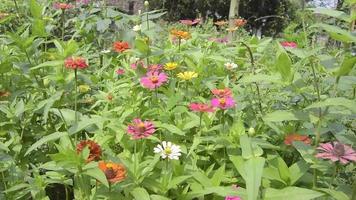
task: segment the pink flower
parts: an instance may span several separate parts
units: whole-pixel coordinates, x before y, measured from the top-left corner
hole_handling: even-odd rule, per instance
[[[152,64],[154,65],[150,65],[148,68],[149,71],[153,72],[154,71],[158,71],[162,70],[162,65],[158,64]]]
[[[279,43],[284,47],[297,48],[297,43],[293,42],[289,42],[286,41]]]
[[[214,89],[210,92],[212,92],[214,96],[219,97],[217,98],[229,97],[233,94],[232,93],[231,89],[227,88],[223,88],[225,89]]]
[[[192,26],[197,24],[200,23],[201,20],[199,19],[189,20],[191,19],[183,19],[185,20],[180,20],[180,24],[181,23],[185,25]]]
[[[191,103],[189,106],[190,110],[196,112],[213,112],[215,111],[213,107],[211,105],[200,103]]]
[[[85,59],[81,57],[70,57],[65,60],[65,67],[69,69],[83,69],[88,67],[88,64],[87,64]]]
[[[152,122],[150,121],[142,121],[141,119],[137,118],[135,118],[132,122],[134,123],[130,124],[129,123],[127,130],[128,134],[132,135],[132,138],[135,139],[140,139],[145,138],[150,136],[156,131],[154,126]]]
[[[143,87],[148,88],[152,90],[157,88],[161,86],[163,83],[167,82],[168,78],[168,76],[163,72],[154,71],[150,71],[145,75],[147,76],[142,77],[140,81]]]
[[[237,196],[227,196],[226,195],[225,200],[241,200],[241,198]]]
[[[222,38],[210,38],[209,41],[218,42],[216,43],[221,43],[225,44],[228,43],[228,38],[226,37]]]
[[[74,6],[71,4],[57,2],[53,4],[53,6],[54,8],[60,10],[58,9],[64,10],[73,8]]]
[[[351,147],[338,142],[329,143],[331,142],[327,143],[320,144],[318,148],[317,149],[321,151],[316,155],[317,158],[328,159],[332,161],[333,162],[340,161],[340,163],[345,164],[349,163],[351,161],[356,161],[356,153]]]
[[[123,69],[118,69],[115,71],[117,75],[123,75],[125,72],[125,70]]]
[[[140,66],[144,67],[145,64],[144,63],[142,60],[138,60],[140,61],[135,61],[137,62],[133,63],[130,65],[131,69],[136,70],[138,66]]]
[[[82,4],[86,5],[89,4],[90,0],[76,0],[76,2]]]
[[[229,97],[223,97],[221,98],[214,98],[211,100],[211,104],[213,107],[217,107],[224,110],[227,109],[231,108],[235,106],[235,102],[233,98]]]

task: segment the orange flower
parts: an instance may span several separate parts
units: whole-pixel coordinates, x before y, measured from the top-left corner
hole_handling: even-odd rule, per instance
[[[127,50],[128,49],[130,49],[128,42],[124,42],[118,41],[116,42],[114,42],[113,45],[113,49],[117,52],[121,53]]]
[[[191,36],[189,32],[178,30],[173,29],[170,33],[175,37],[179,39],[189,39]]]
[[[221,21],[216,21],[214,24],[218,26],[223,26],[228,24],[228,22],[223,20],[219,20]]]
[[[114,183],[122,181],[126,178],[126,170],[122,164],[116,164],[118,163],[100,161],[99,163],[99,167],[104,173],[107,179],[110,183]]]
[[[82,152],[85,147],[88,147],[90,152],[89,151],[89,155],[86,161],[88,163],[95,160],[95,161],[99,160],[101,156],[101,151],[102,153],[100,146],[95,142],[91,140],[82,140],[77,146],[77,152],[78,154]]]
[[[240,19],[236,19],[234,22],[234,23],[236,27],[240,27],[244,26],[247,22],[248,21],[242,18],[238,18]]]
[[[83,69],[88,67],[88,64],[87,64],[85,59],[81,57],[68,57],[67,59],[66,57],[65,63],[65,67],[69,69]]]
[[[311,140],[308,136],[304,135],[295,134],[294,132],[294,134],[290,134],[285,137],[284,143],[287,145],[291,145],[293,142],[294,141],[300,141],[306,144],[311,144]]]

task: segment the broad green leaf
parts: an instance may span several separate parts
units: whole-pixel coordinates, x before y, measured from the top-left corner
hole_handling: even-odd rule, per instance
[[[205,187],[208,187],[213,186],[210,179],[204,174],[201,172],[195,172],[194,174],[193,172],[193,177],[200,183]]]
[[[333,189],[321,188],[317,188],[316,190],[326,193],[337,200],[349,200],[349,198],[344,192],[340,191],[332,190]]]
[[[290,181],[290,177],[291,175],[289,169],[287,165],[281,157],[278,157],[268,161],[279,170],[278,171],[280,177],[284,182],[288,184]]]
[[[341,11],[333,9],[326,8],[320,7],[316,7],[318,8],[311,8],[310,10],[314,11],[314,13],[319,14],[321,14],[336,18],[342,20],[346,22],[351,22],[350,16],[347,14]]]
[[[151,200],[170,200],[172,199],[163,196],[157,195],[150,195]]]
[[[325,31],[329,33],[330,36],[334,39],[342,42],[349,43],[356,42],[356,36],[352,35],[348,30],[341,29],[340,27],[326,24],[320,23],[318,23],[314,25],[311,27],[316,27],[324,29]]]
[[[102,32],[106,31],[109,27],[111,23],[111,20],[109,19],[103,19],[98,21],[97,22],[97,31]]]
[[[131,193],[135,200],[150,200],[150,197],[148,192],[143,188],[140,188],[138,187],[134,189],[129,193]]]
[[[158,124],[155,123],[156,126],[162,128],[166,129],[167,130],[172,133],[179,135],[184,135],[186,134],[177,127],[173,125],[164,123]]]
[[[271,188],[267,188],[264,196],[264,200],[309,200],[314,199],[318,197],[320,197],[324,195],[323,193],[312,190],[307,189],[303,188],[295,187],[287,187],[285,188],[280,190]]]
[[[261,157],[253,157],[245,162],[244,165],[244,169],[246,173],[246,178],[245,178],[247,194],[247,200],[257,200],[259,194],[259,190],[261,183],[262,175],[265,162],[265,159]]]
[[[38,19],[42,18],[42,8],[40,4],[35,0],[30,0],[30,10],[31,14],[33,17]]]
[[[356,57],[353,57],[349,58],[345,57],[339,69],[336,73],[336,74],[338,77],[341,76],[345,76],[349,74],[355,65],[356,63]]]
[[[211,179],[212,185],[215,186],[219,186],[222,181],[224,177],[225,171],[225,165],[223,165],[218,169],[216,170],[212,178]]]
[[[306,121],[308,120],[308,116],[306,113],[293,111],[283,110],[278,110],[271,113],[266,114],[263,118],[265,121],[272,122],[292,121],[304,120]]]
[[[41,19],[34,19],[33,23],[32,24],[32,35],[34,35],[40,37],[46,37],[47,35],[45,28],[45,21]]]
[[[150,49],[147,42],[146,42],[142,39],[139,38],[135,40],[135,47],[144,55],[148,55],[150,53]]]
[[[303,160],[301,160],[295,163],[291,166],[289,167],[290,177],[290,185],[294,185],[308,170],[309,169],[309,165]]]
[[[233,123],[232,127],[230,129],[230,134],[234,136],[239,137],[245,134],[245,128],[243,122],[241,118],[240,118],[234,123]]]
[[[281,82],[279,77],[277,76],[279,75],[269,75],[261,74],[257,74],[255,75],[251,75],[245,76],[239,81],[242,83],[255,83],[253,82],[260,83],[279,83]]]
[[[85,170],[83,173],[94,178],[104,185],[109,188],[109,184],[105,174],[104,173],[104,172],[97,167],[93,167],[95,168],[90,168]]]
[[[289,82],[291,82],[293,79],[292,68],[292,64],[291,60],[286,52],[284,50],[277,55],[276,67],[282,78],[282,80]]]
[[[49,135],[43,137],[39,140],[37,141],[29,147],[25,154],[25,156],[29,154],[31,152],[44,144],[48,143],[49,142],[54,141],[66,135],[68,135],[68,133],[66,132],[56,132],[54,133],[53,133]]]
[[[62,60],[58,60],[54,61],[48,61],[40,64],[34,67],[30,68],[30,70],[34,70],[39,69],[45,67],[52,67],[62,65],[64,64],[64,61]]]
[[[70,135],[77,133],[82,130],[90,126],[91,125],[96,125],[98,126],[105,121],[105,119],[100,117],[95,117],[91,118],[85,118],[80,121],[76,124],[73,125],[68,131]]]
[[[245,134],[240,137],[240,144],[242,151],[242,156],[244,159],[248,159],[254,157],[260,156],[263,154],[263,150],[256,144],[252,142],[250,138]]]
[[[245,163],[244,158],[243,160],[242,156],[230,156],[230,159],[234,165],[237,170],[244,180],[248,179],[247,178],[247,173],[244,167]]]
[[[347,99],[343,97],[339,97],[335,98],[329,98],[321,102],[314,103],[311,105],[305,108],[305,109],[318,108],[326,107],[331,106],[340,106],[345,108],[348,109],[354,113],[356,113],[356,101]]]
[[[295,141],[294,143],[293,141],[293,145],[301,155],[306,162],[309,163],[314,163],[314,161],[313,161],[315,158],[313,154],[314,154],[314,150],[312,146],[305,144],[304,143],[299,141]]]

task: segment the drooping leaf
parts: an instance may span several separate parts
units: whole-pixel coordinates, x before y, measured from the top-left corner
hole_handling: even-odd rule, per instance
[[[104,185],[109,188],[109,184],[105,174],[104,173],[104,172],[97,167],[93,167],[93,168],[86,169],[83,173],[94,178]]]
[[[68,135],[68,133],[66,132],[56,132],[54,133],[53,133],[49,135],[43,137],[39,140],[37,141],[29,147],[25,154],[25,156],[29,154],[31,152],[44,144],[48,143],[49,142],[54,141],[66,135]]]
[[[336,98],[329,98],[321,102],[314,103],[311,105],[305,108],[306,109],[317,108],[321,108],[331,106],[340,106],[346,108],[344,109],[348,109],[354,113],[356,113],[356,101],[347,99],[343,97],[338,97]]]
[[[149,194],[146,190],[146,189],[138,187],[134,189],[129,193],[131,193],[135,200],[150,200],[150,198]]]
[[[271,188],[267,188],[264,196],[264,200],[287,200],[285,199],[292,200],[301,200],[301,199],[305,200],[309,200],[314,199],[318,197],[320,197],[324,195],[323,193],[312,190],[307,189],[303,188],[295,187],[287,187],[280,190]]]

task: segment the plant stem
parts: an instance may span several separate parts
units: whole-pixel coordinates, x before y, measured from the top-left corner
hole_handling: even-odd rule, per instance
[[[317,77],[315,68],[314,63],[313,61],[312,64],[312,71],[314,82],[314,86],[317,93],[317,99],[319,103],[321,100],[320,90],[318,82],[318,78]],[[320,107],[318,110],[318,115],[319,119],[318,121],[316,133],[315,146],[318,146],[320,139],[320,132],[322,120],[322,111]]]
[[[147,8],[146,12],[146,16],[147,30],[151,29],[149,27],[149,16],[148,11],[149,13],[149,8]]]
[[[329,186],[330,190],[333,186],[333,184],[338,172],[338,165],[336,162],[334,169],[333,174],[331,178],[331,181]]]
[[[63,42],[64,40],[64,33],[65,29],[64,31],[65,26],[64,28],[65,24],[65,11],[63,8],[61,15],[61,37]]]
[[[77,106],[77,83],[78,85],[77,81],[78,77],[77,76],[77,69],[74,70],[75,80],[75,100],[74,105],[75,103],[74,107],[75,105],[75,123],[77,126],[78,121]],[[75,142],[77,142],[77,134],[75,134]]]
[[[20,13],[19,11],[19,8],[16,0],[13,0],[13,2],[14,2],[17,14],[18,17]]]
[[[199,123],[199,134],[198,132],[200,138],[202,131],[202,118],[203,112],[201,112],[199,118],[200,116]]]
[[[137,142],[135,139],[134,144],[134,170],[133,168],[134,173],[135,183],[138,184],[136,183],[137,179]]]
[[[65,192],[66,200],[69,200],[69,194],[67,185],[64,185],[65,188]]]
[[[178,50],[180,53],[181,40],[181,38],[178,38]]]
[[[3,181],[5,192],[7,189],[7,185],[5,179],[4,172],[3,171],[1,172],[2,178],[2,183]],[[6,194],[4,191],[5,198],[6,200]]]

